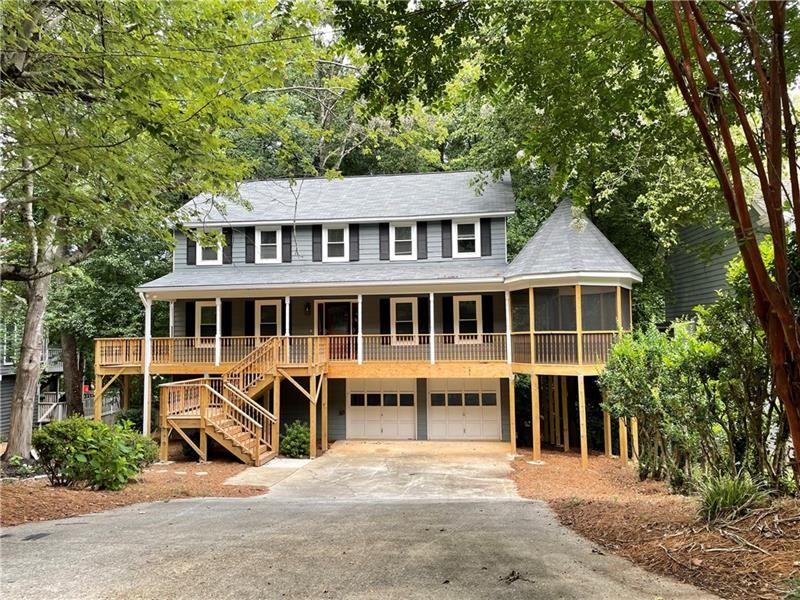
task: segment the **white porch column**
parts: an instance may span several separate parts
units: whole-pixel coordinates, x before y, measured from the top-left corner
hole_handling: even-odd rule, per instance
[[[358,294],[357,299],[358,312],[357,329],[357,363],[362,365],[363,361],[363,298],[362,294]]]
[[[505,309],[506,331],[506,347],[507,363],[512,363],[511,342],[511,306],[510,291],[506,290],[505,293]]]
[[[430,357],[430,363],[435,364],[436,357],[435,354],[435,320],[434,309],[435,305],[434,298],[434,292],[429,292],[429,327],[430,339],[429,343]]]
[[[169,304],[169,337],[172,338],[174,337],[175,315],[175,301],[170,299]]]
[[[286,295],[285,298],[285,316],[284,333],[287,337],[291,335],[290,330],[291,312],[290,308],[291,306],[290,300],[290,296]]]
[[[215,298],[216,310],[216,320],[215,343],[215,351],[214,358],[216,366],[219,366],[221,362],[221,320],[222,316],[221,303],[221,298]]]
[[[144,327],[144,354],[143,377],[143,418],[142,433],[147,437],[150,433],[151,410],[152,400],[152,385],[150,373],[152,350],[151,319],[152,321],[152,302],[144,293],[140,293],[140,298],[145,308]]]

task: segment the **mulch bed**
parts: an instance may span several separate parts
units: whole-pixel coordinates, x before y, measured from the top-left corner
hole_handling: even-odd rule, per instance
[[[203,463],[188,460],[180,456],[179,452],[170,452],[177,462],[170,464],[156,464],[144,471],[137,482],[132,482],[120,491],[97,491],[59,487],[51,487],[46,479],[32,479],[0,482],[0,525],[4,527],[29,522],[43,521],[99,512],[115,508],[143,502],[166,501],[172,499],[198,497],[246,497],[264,494],[268,491],[263,487],[231,485],[223,485],[226,480],[247,468],[244,464],[216,458],[211,462]]]
[[[563,523],[599,545],[648,569],[706,589],[723,597],[732,599],[783,598],[800,580],[800,501],[783,500],[733,522],[708,525],[698,520],[696,499],[670,494],[663,482],[639,482],[634,469],[622,467],[618,461],[599,456],[591,456],[589,471],[581,471],[579,455],[548,451],[543,453],[544,465],[528,465],[529,456],[515,460],[513,476],[521,496],[547,500]]]

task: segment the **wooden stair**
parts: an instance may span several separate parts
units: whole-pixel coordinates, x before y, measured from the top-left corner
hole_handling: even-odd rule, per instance
[[[233,420],[222,415],[208,416],[205,420],[205,431],[209,436],[243,462],[252,466],[261,466],[276,456],[277,452],[272,451],[267,444],[259,444],[257,453],[255,446],[255,439],[252,435]]]

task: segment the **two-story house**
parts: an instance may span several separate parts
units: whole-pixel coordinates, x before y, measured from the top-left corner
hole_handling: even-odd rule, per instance
[[[281,425],[300,418],[310,424],[312,457],[337,439],[504,440],[516,447],[514,374],[531,374],[534,454],[537,458],[542,438],[569,448],[569,430],[578,431],[584,460],[587,456],[584,378],[599,374],[615,336],[631,324],[631,287],[642,277],[590,221],[574,219],[569,202],[562,202],[514,260],[507,262],[506,222],[516,209],[509,179],[488,183],[476,193],[474,172],[443,173],[302,180],[293,187],[283,180],[242,183],[239,193],[248,206],[230,204],[221,212],[211,197],[200,196],[186,206],[201,216],[182,223],[183,228],[221,232],[224,242],[207,248],[177,231],[173,272],[138,288],[146,311],[145,338],[98,339],[96,351],[96,403],[113,382],[144,374],[146,413],[151,405],[150,379],[154,374],[175,376],[173,382],[160,387],[160,420],[163,457],[171,431],[179,433],[205,458],[208,435],[246,462],[258,465],[276,455]],[[170,337],[155,338],[150,335],[150,310],[155,301],[170,303]],[[186,432],[200,430],[199,445]]]

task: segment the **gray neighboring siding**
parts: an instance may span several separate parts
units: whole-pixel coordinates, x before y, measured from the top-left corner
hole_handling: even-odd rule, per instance
[[[427,380],[423,378],[418,378],[416,381],[416,393],[417,415],[417,440],[428,440],[427,429]]]
[[[15,375],[3,376],[0,380],[0,439],[6,439],[8,435],[10,427],[11,405],[15,383]]]
[[[174,337],[194,336],[194,332],[186,332],[186,320],[185,316],[186,306],[185,302],[180,300],[175,302],[174,309]]]
[[[501,421],[501,436],[502,441],[510,441],[510,410],[509,391],[510,379],[501,377],[500,382]]]
[[[329,441],[346,440],[346,379],[329,379],[328,382],[328,412],[329,420],[328,424],[329,430]],[[321,431],[321,422],[319,425],[319,431]]]

